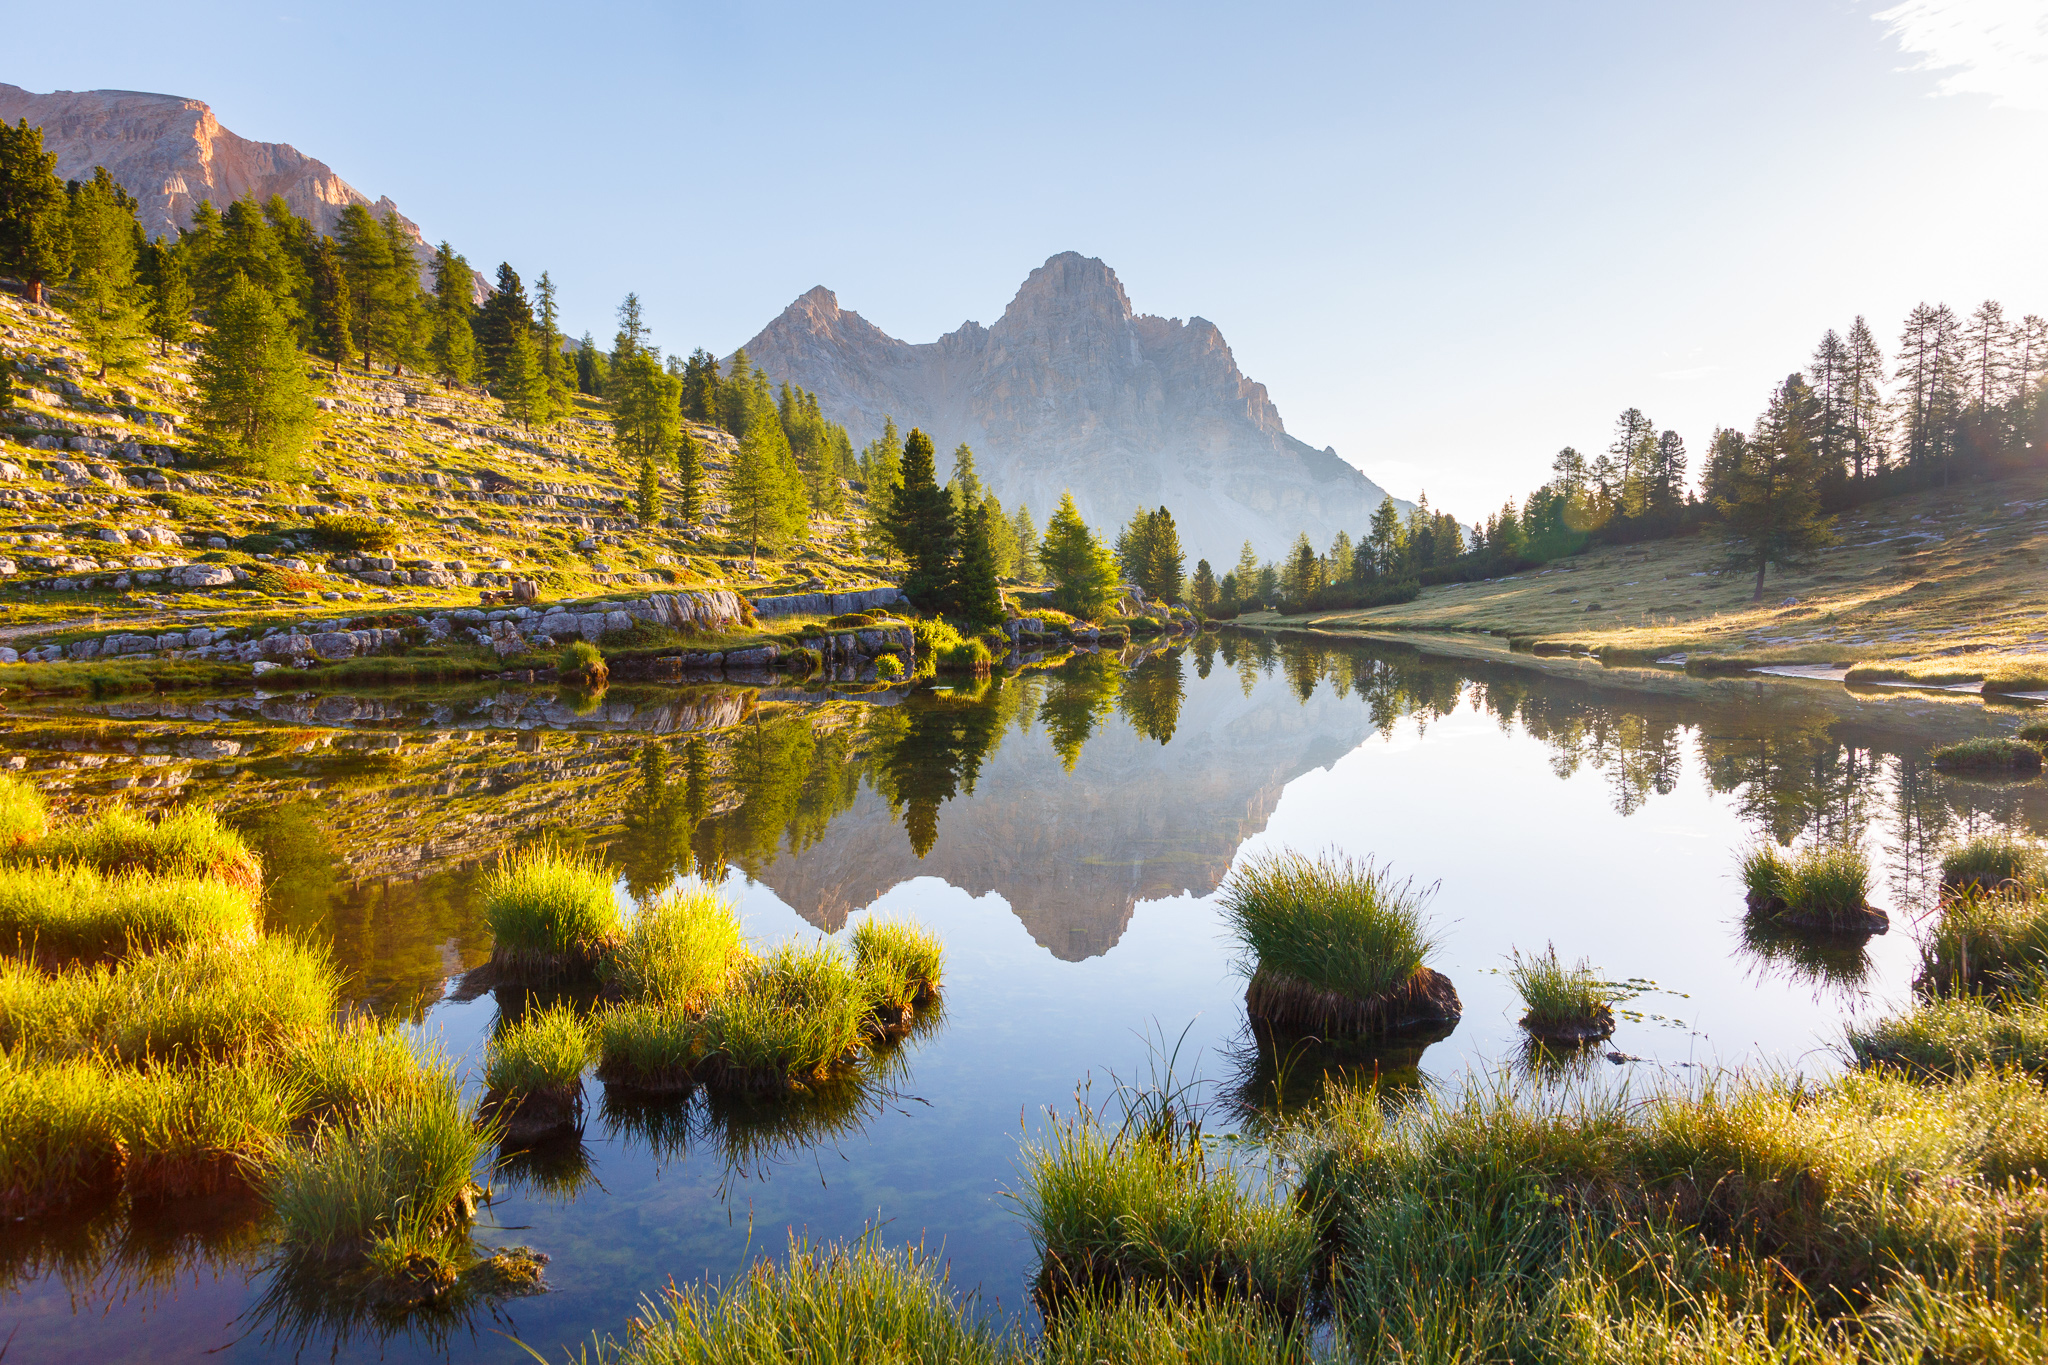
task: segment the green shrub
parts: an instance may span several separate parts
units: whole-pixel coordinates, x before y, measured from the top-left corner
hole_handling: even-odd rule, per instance
[[[110,957],[153,951],[197,941],[237,943],[253,939],[259,926],[256,899],[248,889],[217,880],[175,876],[153,877],[136,873],[104,875],[90,866],[60,865],[0,866],[0,950],[49,960]]]
[[[1563,1027],[1592,1025],[1604,1019],[1611,1022],[1610,991],[1585,959],[1568,968],[1559,961],[1553,945],[1547,945],[1544,953],[1524,958],[1518,950],[1512,950],[1507,974],[1527,1008],[1521,1023],[1533,1027]]]
[[[881,653],[874,659],[874,667],[878,681],[893,682],[903,677],[904,668],[900,657],[894,653]]]
[[[626,998],[690,1012],[701,1012],[714,998],[723,993],[750,959],[735,907],[719,890],[699,882],[671,891],[643,905],[617,947],[607,955],[599,970],[604,979]]]
[[[27,781],[9,774],[0,774],[0,850],[38,840],[47,833],[49,826],[47,806],[39,790]]]
[[[591,1042],[585,1023],[573,1008],[561,1003],[546,1008],[531,1010],[515,1022],[502,1025],[487,1043],[483,1072],[486,1088],[495,1095],[513,1097],[548,1091],[558,1091],[577,1085],[589,1060]]]
[[[601,687],[608,681],[608,667],[598,646],[585,639],[570,642],[559,654],[556,667],[559,678],[566,683],[594,688]]]
[[[827,629],[857,629],[867,627],[886,617],[886,613],[864,612],[853,612],[833,616],[827,619],[824,624]]]
[[[323,1126],[306,1145],[278,1149],[264,1186],[289,1252],[334,1259],[369,1255],[379,1242],[405,1247],[438,1238],[466,1225],[474,1209],[474,1172],[487,1153],[494,1136],[464,1113],[453,1084],[408,1094],[368,1111],[352,1122]]]
[[[610,874],[597,861],[538,845],[501,859],[482,889],[483,915],[495,938],[492,962],[502,971],[543,976],[593,968],[623,937],[622,919],[612,889]]]
[[[313,533],[324,545],[341,552],[383,551],[393,548],[399,539],[396,529],[382,524],[370,516],[359,514],[317,515],[313,521]]]
[[[1739,871],[1745,886],[1751,913],[1771,918],[1789,915],[1798,918],[1848,922],[1866,909],[1869,874],[1868,860],[1860,848],[1844,845],[1815,845],[1792,853],[1769,844],[1759,844],[1743,853]]]
[[[1931,756],[1935,768],[1942,771],[2011,774],[2032,774],[2042,771],[2043,757],[2041,749],[2021,739],[2008,737],[1981,737],[1934,749]]]
[[[1382,868],[1333,854],[1313,859],[1291,850],[1249,857],[1229,874],[1219,899],[1228,927],[1262,972],[1272,972],[1319,989],[1366,1001],[1387,995],[1414,979],[1435,947],[1423,917],[1423,896]]]
[[[2048,852],[2038,842],[2018,837],[2007,830],[1975,837],[1945,850],[1941,860],[1943,886],[1951,888],[1971,887],[1988,890],[2008,881],[2038,887],[2048,881]]]
[[[179,520],[189,522],[210,522],[220,520],[217,509],[204,499],[173,491],[158,491],[150,495],[150,500]]]
[[[262,886],[262,864],[239,834],[222,823],[213,809],[190,805],[165,812],[154,822],[125,804],[116,802],[93,821],[60,826],[39,840],[14,845],[13,860],[37,859],[88,866],[104,873],[134,872],[187,878],[212,877],[256,893]]]

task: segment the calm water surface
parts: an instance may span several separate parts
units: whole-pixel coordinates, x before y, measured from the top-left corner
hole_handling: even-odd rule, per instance
[[[1945,840],[1972,829],[2048,827],[2043,784],[1972,784],[1933,775],[1927,749],[2001,723],[1975,706],[1736,682],[1670,697],[1365,648],[1329,652],[1225,638],[1127,664],[1101,656],[978,690],[858,698],[730,691],[614,693],[597,703],[530,690],[79,706],[10,716],[6,751],[80,808],[106,798],[216,800],[252,833],[273,870],[272,927],[330,941],[362,1005],[407,1019],[468,1066],[507,1001],[463,980],[490,952],[472,894],[482,859],[541,833],[583,841],[617,866],[622,903],[692,873],[723,880],[757,942],[840,934],[863,914],[910,915],[939,932],[948,948],[944,1017],[842,1090],[800,1109],[613,1109],[593,1079],[583,1142],[507,1159],[479,1238],[548,1252],[550,1293],[434,1320],[378,1321],[275,1292],[262,1220],[240,1207],[100,1214],[0,1230],[0,1332],[8,1360],[528,1359],[508,1336],[551,1353],[623,1324],[664,1282],[725,1278],[798,1236],[920,1244],[950,1261],[953,1283],[1007,1313],[1025,1306],[1031,1253],[1012,1202],[1021,1145],[1087,1084],[1099,1102],[1114,1076],[1144,1078],[1177,1039],[1180,1071],[1209,1081],[1216,1126],[1273,1104],[1272,1063],[1245,1031],[1240,976],[1213,900],[1234,861],[1278,846],[1370,856],[1436,891],[1430,904],[1465,1017],[1447,1039],[1384,1063],[1392,1080],[1447,1088],[1500,1069],[1530,1085],[1503,956],[1552,944],[1636,988],[1610,1049],[1587,1059],[1583,1085],[1684,1084],[1714,1067],[1833,1069],[1844,1023],[1906,997],[1935,854]],[[1733,860],[1750,840],[1862,839],[1895,928],[1859,948],[1746,939]]]

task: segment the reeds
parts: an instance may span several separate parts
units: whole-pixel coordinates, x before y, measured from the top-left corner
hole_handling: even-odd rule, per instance
[[[483,887],[482,911],[495,939],[492,963],[501,973],[538,978],[589,970],[623,938],[623,926],[608,872],[594,860],[542,844],[501,859]]]
[[[1743,852],[1739,866],[1750,913],[1768,920],[1807,927],[1856,931],[1879,927],[1885,918],[1868,906],[1869,863],[1861,848],[1840,844],[1817,844],[1792,852],[1762,842]]]
[[[1259,970],[1356,1000],[1375,1000],[1406,986],[1422,969],[1435,946],[1423,914],[1425,896],[1374,864],[1332,854],[1313,859],[1291,850],[1248,858],[1230,873],[1219,898],[1227,923],[1241,944],[1253,955]]]
[[[591,1038],[585,1022],[572,1007],[561,1004],[529,1011],[518,1021],[503,1025],[487,1043],[484,1068],[485,1095],[479,1117],[501,1121],[507,1141],[526,1144],[573,1126],[582,1109],[582,1074],[591,1054]]]
[[[161,877],[195,878],[212,877],[254,893],[262,890],[262,864],[238,833],[224,825],[214,811],[204,806],[187,806],[167,811],[154,821],[123,803],[115,803],[91,821],[58,826],[41,839],[15,844],[11,856],[87,866],[104,873],[138,872]]]
[[[1597,1038],[1612,1033],[1614,1022],[1609,990],[1585,958],[1570,967],[1561,963],[1553,945],[1546,945],[1545,952],[1524,957],[1519,950],[1511,950],[1507,975],[1526,1006],[1521,1025],[1533,1033],[1552,1038]]]
[[[644,904],[616,947],[606,955],[598,971],[608,986],[625,998],[698,1013],[727,988],[750,959],[736,910],[716,888],[693,882]]]
[[[1976,738],[1937,748],[1930,754],[1934,767],[1939,771],[2021,775],[2039,773],[2043,767],[2042,749],[2019,738],[1999,736]]]
[[[0,850],[40,840],[48,832],[49,822],[47,806],[40,792],[29,782],[9,774],[0,774]]]
[[[21,865],[0,866],[0,951],[52,961],[112,958],[156,951],[193,942],[242,943],[253,939],[259,927],[255,895],[246,887],[214,879],[183,876],[153,876],[138,872],[106,874],[89,865]]]
[[[2016,836],[2007,830],[1978,836],[1944,851],[1941,860],[1942,883],[1945,888],[1990,890],[2008,882],[2038,888],[2048,884],[2048,852],[2038,842]]]

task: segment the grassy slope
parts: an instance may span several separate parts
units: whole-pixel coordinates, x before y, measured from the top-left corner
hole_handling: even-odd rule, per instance
[[[2023,657],[2048,665],[2048,476],[2035,473],[1995,482],[1904,496],[1846,512],[1837,521],[1841,542],[1804,571],[1769,575],[1761,604],[1751,605],[1752,576],[1715,573],[1721,547],[1708,535],[1601,550],[1508,579],[1428,588],[1413,602],[1359,611],[1241,617],[1240,623],[1390,631],[1479,631],[1630,652],[1740,655],[1773,662],[1891,662],[1907,675],[1966,682]]]
[[[36,466],[56,458],[133,468],[119,457],[26,448],[26,426],[0,441],[0,458],[28,467],[31,480],[0,483],[0,496],[82,491],[91,502],[0,507],[0,554],[96,559],[104,576],[140,555],[178,563],[200,558],[206,546],[119,545],[97,539],[100,528],[165,527],[185,537],[218,535],[229,540],[263,530],[309,526],[295,506],[338,505],[388,520],[402,543],[384,553],[397,560],[461,561],[474,573],[509,560],[507,572],[538,580],[544,600],[729,586],[752,593],[872,585],[880,567],[859,553],[849,521],[814,517],[812,540],[781,560],[766,558],[750,570],[744,545],[715,531],[696,541],[669,527],[638,528],[626,513],[638,475],[611,455],[607,411],[586,398],[576,416],[535,437],[544,454],[523,448],[490,398],[449,392],[417,378],[316,369],[320,392],[364,411],[324,411],[299,484],[247,479],[191,464],[165,470],[176,498],[159,500],[143,489],[94,484],[72,491]],[[21,585],[52,574],[24,568],[14,579],[0,581],[0,641],[18,648],[82,633],[291,623],[313,616],[477,604],[476,588],[379,587],[337,574],[314,574],[322,590],[356,596],[327,602],[319,592],[267,594],[248,587],[188,592],[163,586],[126,592],[38,592]],[[0,320],[9,330],[5,352],[44,363],[54,357],[73,362],[70,378],[85,394],[78,407],[31,402],[23,391],[52,389],[52,380],[25,373],[16,380],[17,411],[0,428],[30,413],[100,439],[184,446],[115,412],[86,412],[85,404],[112,404],[121,390],[139,407],[170,414],[184,432],[192,395],[192,356],[149,357],[130,380],[93,381],[66,318],[0,295]],[[456,490],[380,482],[378,474],[427,472],[508,480],[506,491],[538,495],[542,482],[615,505],[604,509],[508,507],[458,496]],[[715,480],[733,443],[721,430],[695,428]],[[473,436],[434,422],[436,415],[491,428],[491,435]],[[336,557],[316,548],[277,552],[321,565]],[[392,405],[397,389],[452,407]],[[194,472],[213,482],[213,489],[179,487]],[[50,542],[26,544],[31,525]],[[227,559],[257,568],[244,553],[228,552]],[[574,547],[591,536],[601,543],[587,553]]]

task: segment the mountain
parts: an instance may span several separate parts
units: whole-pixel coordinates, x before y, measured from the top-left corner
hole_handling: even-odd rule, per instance
[[[146,233],[153,238],[189,227],[198,202],[209,199],[218,209],[247,193],[262,202],[275,193],[319,232],[331,234],[345,206],[362,203],[378,216],[397,207],[389,198],[372,199],[343,180],[332,168],[286,144],[251,141],[223,128],[205,102],[171,95],[114,90],[38,93],[0,82],[0,119],[11,124],[22,119],[43,129],[45,148],[58,154],[57,174],[63,179],[89,179],[95,166],[103,166],[139,203],[138,216]],[[400,214],[424,266],[433,256],[415,223]]]
[[[1022,499],[1041,524],[1067,488],[1091,524],[1114,528],[1137,506],[1167,505],[1175,515],[1189,559],[1206,556],[1221,575],[1247,536],[1263,557],[1278,559],[1302,530],[1323,550],[1339,528],[1359,537],[1385,492],[1331,449],[1318,450],[1289,435],[1263,385],[1246,378],[1214,323],[1135,314],[1115,273],[1100,260],[1067,251],[1032,272],[995,325],[970,322],[931,343],[905,344],[840,305],[822,285],[803,295],[745,345],[748,358],[772,377],[816,392],[827,417],[845,424],[857,445],[881,433],[885,416],[933,436],[946,472],[949,452],[962,441],[974,448],[978,473],[1008,505]]]

